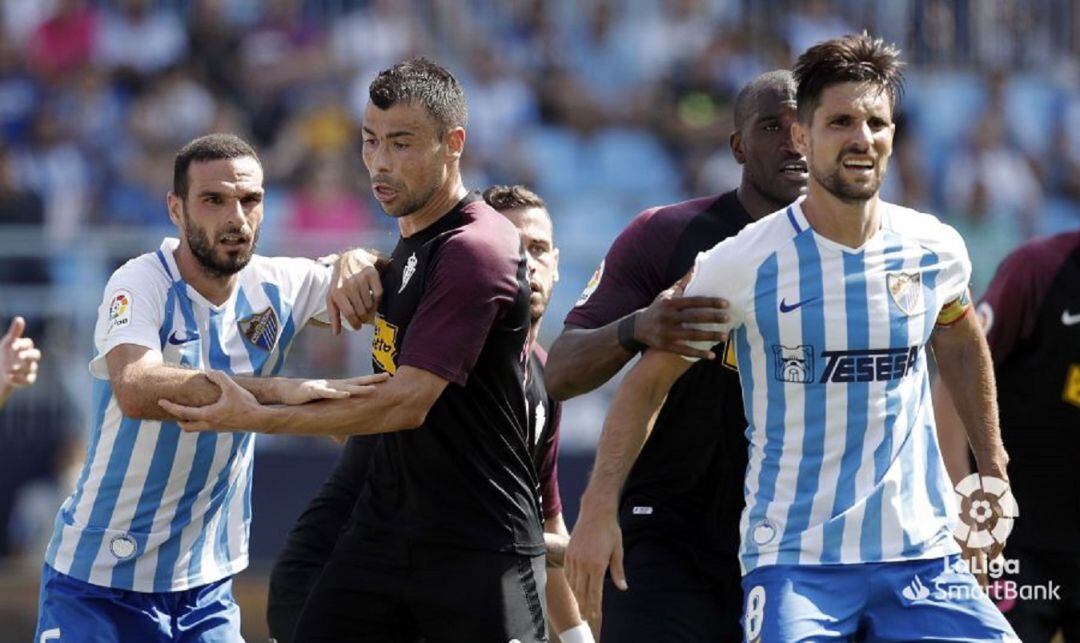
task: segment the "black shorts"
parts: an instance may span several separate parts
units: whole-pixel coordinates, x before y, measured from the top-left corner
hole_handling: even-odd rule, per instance
[[[1048,643],[1060,628],[1067,642],[1080,641],[1080,555],[1045,552],[1014,547],[1008,547],[1004,557],[1019,562],[1019,574],[1005,576],[1004,580],[1015,583],[1016,590],[1013,596],[1003,595],[1004,590],[999,590],[997,595],[991,594],[1020,639],[1026,643]],[[1054,600],[1050,595],[1051,587],[1056,587],[1061,600]]]
[[[267,611],[267,621],[271,638],[278,643],[291,643],[296,625],[308,596],[331,554],[343,529],[347,526],[363,482],[366,465],[378,436],[350,438],[343,451],[334,470],[311,501],[288,534],[284,548],[275,562],[270,577]]]
[[[411,643],[421,636],[426,643],[457,643],[500,642],[541,643],[546,641],[545,555],[530,556],[463,549],[427,543],[416,543],[384,534],[357,534],[355,529],[344,534],[308,598],[296,630],[295,643],[346,643],[352,641],[371,643]]]
[[[624,541],[624,566],[628,587],[625,592],[616,588],[608,577],[605,582],[602,611],[601,643],[630,643],[644,641],[662,641],[667,643],[739,643],[744,639],[741,624],[742,597],[741,576],[737,559],[733,556],[707,562],[702,560],[701,554],[685,544],[661,538],[630,534]]]

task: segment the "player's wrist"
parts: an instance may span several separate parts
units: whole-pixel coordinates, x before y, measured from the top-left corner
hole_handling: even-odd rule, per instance
[[[632,354],[640,353],[646,349],[648,346],[637,337],[637,320],[639,313],[635,312],[624,317],[619,321],[617,329],[617,339],[619,344],[623,349]]]
[[[575,626],[559,633],[559,640],[563,643],[594,643],[594,638],[590,629],[587,623],[583,622]]]

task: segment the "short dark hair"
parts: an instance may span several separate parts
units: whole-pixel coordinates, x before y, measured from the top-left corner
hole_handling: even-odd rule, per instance
[[[796,84],[792,74],[789,70],[777,69],[762,74],[754,78],[741,89],[736,97],[734,105],[734,126],[736,131],[741,131],[746,121],[755,110],[757,100],[763,91],[774,90],[780,93],[789,93],[794,100],[796,93]]]
[[[864,31],[860,34],[851,34],[835,39],[819,43],[811,47],[798,58],[793,71],[798,86],[796,100],[800,120],[807,123],[820,103],[822,93],[828,86],[847,82],[870,83],[888,94],[891,106],[894,110],[903,92],[902,62],[899,58],[899,51],[894,45],[885,43],[884,39],[874,38]]]
[[[547,209],[545,201],[533,191],[522,185],[495,185],[484,191],[483,198],[491,207],[501,212],[521,208],[534,208]]]
[[[182,199],[186,199],[187,192],[190,185],[188,173],[189,166],[193,163],[239,158],[250,157],[261,163],[253,147],[241,138],[233,134],[226,134],[216,133],[197,138],[184,145],[176,155],[174,163],[173,192]]]
[[[385,110],[399,103],[415,103],[423,106],[436,121],[440,138],[455,127],[465,127],[467,122],[467,107],[463,89],[451,72],[427,58],[419,57],[400,63],[380,72],[369,87],[369,98],[376,107]]]

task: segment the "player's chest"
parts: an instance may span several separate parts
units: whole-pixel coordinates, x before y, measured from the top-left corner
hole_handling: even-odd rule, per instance
[[[899,261],[881,262],[849,261],[847,266],[842,259],[785,275],[782,271],[770,287],[759,289],[756,295],[754,317],[762,345],[777,377],[783,381],[826,382],[888,381],[903,378],[916,367],[942,305],[936,284],[940,270],[936,265]]]
[[[286,322],[291,305],[283,299],[275,286],[269,285],[265,288],[251,288],[240,290],[235,299],[220,307],[210,308],[176,296],[174,309],[165,313],[172,323],[163,326],[160,336],[163,360],[167,363],[200,368],[210,368],[235,373],[269,374],[294,333]]]

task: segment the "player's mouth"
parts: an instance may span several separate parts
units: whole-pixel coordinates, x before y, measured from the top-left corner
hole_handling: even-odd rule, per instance
[[[382,203],[387,203],[396,198],[398,191],[389,185],[382,183],[376,183],[372,185],[372,190],[376,200]]]
[[[241,250],[247,248],[250,244],[251,240],[249,236],[240,234],[226,234],[219,237],[219,244],[227,250]]]
[[[873,173],[875,166],[874,161],[870,159],[854,158],[849,158],[842,161],[842,167],[846,170],[853,173],[865,175],[869,175]]]
[[[808,167],[806,161],[802,159],[787,161],[780,165],[780,174],[790,180],[798,182],[805,182],[808,178]]]

